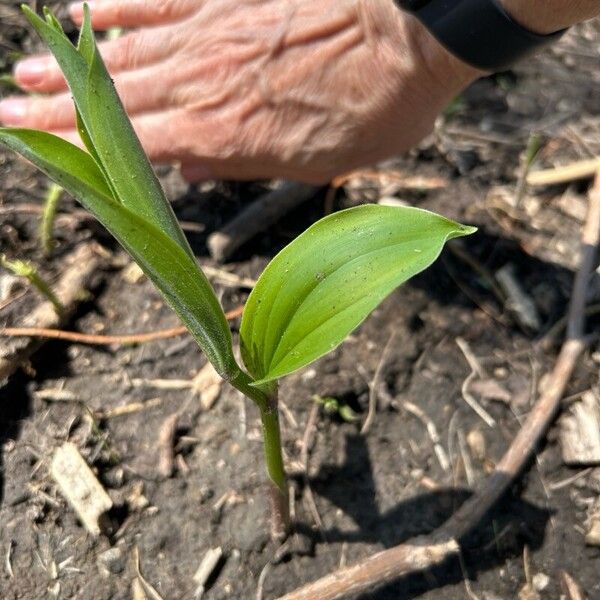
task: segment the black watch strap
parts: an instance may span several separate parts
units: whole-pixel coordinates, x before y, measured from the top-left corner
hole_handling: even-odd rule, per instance
[[[487,71],[500,71],[508,68],[519,59],[533,52],[540,47],[556,40],[563,34],[564,30],[546,36],[532,32],[516,22],[506,11],[498,0],[395,0],[397,5],[403,9],[411,12],[425,25],[435,38],[453,54],[468,64]]]

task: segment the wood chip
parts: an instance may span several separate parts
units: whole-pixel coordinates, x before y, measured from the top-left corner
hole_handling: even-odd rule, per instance
[[[600,547],[600,497],[591,509],[591,513],[587,521],[587,532],[585,537],[585,541],[587,545]]]
[[[163,600],[162,596],[157,591],[143,576],[140,569],[140,559],[138,546],[133,549],[132,555],[133,565],[137,578],[133,580],[132,587],[132,593],[134,600]]]
[[[591,390],[583,394],[580,399],[571,404],[567,412],[560,420],[560,440],[562,448],[562,459],[568,465],[600,465],[600,407],[595,395]]]
[[[527,329],[536,332],[541,328],[541,320],[534,302],[530,295],[523,289],[516,275],[512,264],[507,264],[496,273],[496,278],[507,298],[507,306],[515,315],[521,325]]]
[[[201,407],[204,411],[208,411],[213,407],[220,394],[223,381],[221,377],[216,371],[209,361],[197,374],[192,381],[191,388],[194,394],[199,394]]]
[[[195,600],[199,600],[202,596],[206,588],[206,584],[210,578],[221,559],[223,555],[221,547],[209,549],[205,554],[196,572],[193,577],[193,580],[197,587],[194,596]]]
[[[124,281],[128,283],[133,285],[138,283],[144,278],[144,274],[142,270],[136,262],[130,262],[121,272],[121,276]]]
[[[112,508],[113,504],[110,498],[79,452],[76,446],[70,442],[66,442],[55,450],[51,465],[51,475],[58,485],[60,490],[76,513],[87,531],[95,537],[101,533],[103,516]]]
[[[581,161],[567,165],[545,170],[530,172],[527,178],[527,184],[534,186],[555,185],[581,179],[593,177],[600,168],[600,157]]]
[[[178,424],[179,413],[174,413],[166,418],[161,427],[159,434],[158,445],[159,451],[158,472],[161,477],[167,478],[172,476],[174,469],[174,448],[175,436]]]
[[[482,463],[486,458],[486,442],[483,433],[478,429],[473,429],[466,435],[466,440],[471,456]]]
[[[498,401],[506,403],[509,403],[512,397],[510,392],[495,379],[489,378],[485,378],[471,382],[470,391],[474,393],[482,399]]]
[[[586,596],[585,594],[579,585],[567,571],[562,570],[560,573],[560,578],[561,586],[566,595],[569,600],[585,600]]]
[[[243,210],[220,230],[213,233],[208,237],[207,244],[210,253],[213,259],[219,262],[223,262],[233,254],[239,247],[259,233],[267,229],[283,216],[298,206],[314,197],[319,192],[319,187],[293,182],[284,182],[280,186],[259,198]]]

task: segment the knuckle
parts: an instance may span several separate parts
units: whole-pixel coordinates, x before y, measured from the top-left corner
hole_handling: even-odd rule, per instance
[[[109,53],[112,68],[116,68],[123,69],[133,67],[135,61],[136,51],[138,47],[138,36],[134,33],[130,33],[115,40]]]

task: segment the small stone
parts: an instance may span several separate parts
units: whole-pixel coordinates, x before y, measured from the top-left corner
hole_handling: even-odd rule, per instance
[[[141,268],[135,262],[131,262],[125,267],[121,273],[123,280],[130,284],[136,284],[140,282],[144,276],[144,274]]]
[[[485,439],[481,431],[476,429],[470,431],[467,435],[466,439],[471,455],[477,460],[481,461],[485,460],[486,456],[486,444]]]
[[[535,574],[532,578],[532,586],[536,591],[541,592],[547,588],[550,582],[549,576],[544,573],[539,572]]]
[[[587,533],[585,537],[585,541],[587,545],[600,547],[600,514],[597,514],[591,518]]]
[[[122,550],[118,547],[113,547],[100,554],[97,559],[97,564],[101,574],[107,577],[113,574],[118,574],[124,571],[125,563],[125,559]]]
[[[130,510],[133,512],[143,510],[148,507],[150,503],[144,494],[144,483],[141,481],[137,481],[132,484],[131,492],[127,496],[126,500]]]

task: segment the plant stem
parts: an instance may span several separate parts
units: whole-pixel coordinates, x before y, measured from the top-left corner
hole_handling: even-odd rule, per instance
[[[266,410],[261,409],[261,418],[263,434],[265,458],[269,477],[269,491],[271,506],[271,537],[276,541],[283,542],[290,528],[289,503],[286,480],[281,448],[281,442],[277,393],[270,397]]]
[[[39,274],[35,266],[30,261],[14,260],[8,260],[5,256],[0,254],[0,266],[9,270],[17,276],[26,278],[53,306],[56,312],[60,316],[64,311],[64,307],[47,282]]]
[[[53,235],[54,222],[58,203],[63,192],[63,188],[53,182],[49,188],[46,196],[42,218],[40,226],[40,239],[43,252],[46,256],[50,254],[54,246]]]
[[[271,506],[271,536],[273,540],[280,542],[285,538],[290,528],[289,504],[285,471],[283,462],[280,431],[277,391],[276,387],[267,392],[260,388],[251,385],[252,381],[248,375],[241,371],[230,380],[231,384],[248,397],[253,400],[258,407],[261,415],[265,458],[269,480],[269,494]]]

